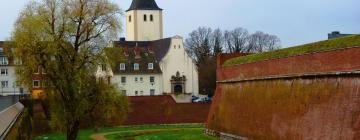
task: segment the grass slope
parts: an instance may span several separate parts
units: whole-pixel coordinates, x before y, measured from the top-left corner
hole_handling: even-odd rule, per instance
[[[91,130],[81,130],[78,136],[78,140],[92,140],[90,137],[91,135],[99,133],[112,133],[104,136],[110,140],[119,140],[123,139],[125,140],[130,139],[141,140],[145,139],[150,140],[170,139],[181,140],[216,140],[216,138],[204,135],[202,132],[205,126],[198,124],[188,124],[184,125],[147,125],[127,127],[102,128],[97,131]],[[55,134],[50,134],[42,136],[36,137],[35,140],[65,140],[66,138],[64,134],[58,133],[53,133]]]
[[[292,56],[300,55],[309,53],[320,52],[339,49],[344,48],[358,46],[360,46],[360,35],[353,35],[351,36],[343,37],[312,43],[293,47],[281,49],[279,50],[261,53],[244,56],[231,59],[227,60],[223,65],[224,66],[238,65],[241,64],[250,63],[263,60],[278,58],[282,58]]]

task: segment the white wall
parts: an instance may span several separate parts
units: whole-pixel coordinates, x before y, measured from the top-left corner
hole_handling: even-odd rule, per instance
[[[15,66],[0,66],[0,69],[8,69],[8,74],[6,75],[0,75],[0,95],[5,95],[3,96],[9,95],[13,95],[14,93],[18,95],[20,94],[20,90],[21,86],[17,86],[16,83]],[[2,89],[1,82],[2,81],[8,81],[8,86],[3,88]],[[23,90],[24,94],[28,92],[27,91],[24,87]],[[15,85],[15,89],[14,87]]]
[[[185,92],[187,93],[191,93],[195,95],[199,95],[198,78],[198,74],[197,67],[195,63],[190,56],[186,53],[183,42],[183,38],[179,36],[172,37],[170,49],[166,55],[160,63],[160,68],[162,69],[163,73],[163,85],[164,89],[163,89],[165,93],[171,93],[171,83],[170,81],[172,76],[176,75],[176,72],[179,71],[180,75],[185,75],[186,77]]]
[[[158,40],[163,38],[163,20],[162,11],[160,10],[133,10],[126,12],[126,40],[129,41],[147,41]],[[150,15],[153,15],[153,21],[150,21]],[[144,21],[144,15],[148,16],[147,17],[147,21]],[[131,16],[131,23],[129,20],[129,16]]]
[[[128,74],[124,75],[114,75],[111,79],[111,83],[116,85],[119,90],[126,90],[126,95],[129,96],[135,96],[135,91],[138,91],[138,96],[146,96],[150,96],[150,89],[155,89],[155,95],[161,95],[163,94],[162,87],[162,78],[161,74],[139,74],[135,75],[131,74]],[[150,76],[154,76],[155,77],[155,81],[152,85],[152,83],[150,83]],[[121,77],[124,77],[122,76],[126,77],[126,82],[125,84],[121,83]],[[138,81],[136,83],[135,78],[136,76],[138,79]],[[140,78],[141,76],[143,79],[143,81],[141,83]],[[141,95],[140,92],[143,91],[143,94]]]

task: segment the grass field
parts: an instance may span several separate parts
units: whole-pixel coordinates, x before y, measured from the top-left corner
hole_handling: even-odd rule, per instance
[[[217,138],[204,135],[202,132],[204,129],[203,125],[198,124],[194,125],[144,125],[140,126],[124,127],[104,128],[96,130],[83,130],[79,132],[78,140],[92,140],[96,139],[101,140],[130,140],[128,139],[135,140],[216,140]],[[36,136],[35,140],[64,140],[66,135],[58,133],[51,134],[37,137]]]

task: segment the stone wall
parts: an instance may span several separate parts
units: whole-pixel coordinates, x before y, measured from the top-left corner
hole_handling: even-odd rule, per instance
[[[211,107],[206,125],[208,129],[218,132],[219,134],[224,133],[250,139],[262,139],[273,140],[292,139],[299,140],[304,139],[341,140],[354,140],[360,137],[360,75],[358,70],[360,70],[360,48],[348,48],[340,50],[309,54],[279,59],[275,59],[240,65],[227,67],[223,67],[219,66],[218,73],[218,82],[216,92],[213,103]]]

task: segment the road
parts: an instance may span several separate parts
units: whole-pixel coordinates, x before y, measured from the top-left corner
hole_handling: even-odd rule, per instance
[[[5,109],[14,104],[18,102],[18,96],[0,96],[0,112]]]

